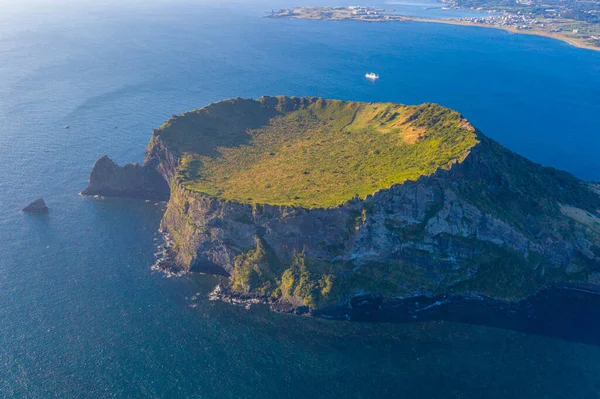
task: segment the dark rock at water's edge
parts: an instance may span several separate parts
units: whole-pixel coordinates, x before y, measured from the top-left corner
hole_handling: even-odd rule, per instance
[[[158,246],[159,251],[157,254],[156,262],[151,269],[163,272],[168,276],[179,276],[185,273],[185,271],[175,263],[175,252],[173,251],[172,244],[168,235],[166,234],[163,235],[164,243]]]
[[[279,300],[275,297],[267,295],[262,295],[250,292],[251,293],[244,293],[233,290],[227,282],[217,285],[215,289],[209,294],[209,299],[214,300],[218,300],[232,304],[245,306],[247,307],[253,304],[262,304],[267,306],[273,311],[279,313],[287,313],[296,315],[313,316],[317,314],[314,310],[305,305],[296,306],[288,302]]]
[[[97,161],[90,174],[88,187],[82,191],[82,195],[92,196],[96,195],[110,197],[120,197],[159,200],[168,200],[170,190],[168,184],[160,173],[156,170],[157,162],[150,162],[144,165],[134,164],[130,164],[120,167],[109,158],[108,156],[104,155]]]
[[[547,288],[535,294],[516,302],[495,299],[475,294],[450,294],[431,297],[421,296],[399,299],[387,299],[376,293],[358,295],[352,298],[349,303],[316,310],[303,306],[295,307],[288,303],[278,301],[273,297],[239,293],[231,290],[225,285],[220,285],[210,294],[210,299],[223,301],[237,305],[247,306],[258,303],[266,305],[275,312],[316,317],[337,321],[346,321],[376,323],[406,323],[436,321],[446,321],[485,326],[547,336],[595,345],[600,345],[600,293],[595,286],[580,285],[575,284]]]
[[[39,214],[44,214],[48,213],[49,208],[48,208],[43,199],[40,198],[31,203],[26,207],[22,211],[26,213]]]

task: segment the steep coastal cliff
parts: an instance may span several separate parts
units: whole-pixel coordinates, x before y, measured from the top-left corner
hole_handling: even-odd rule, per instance
[[[132,164],[120,167],[111,160],[108,156],[104,155],[97,161],[92,170],[90,175],[88,187],[82,191],[83,195],[93,196],[95,195],[111,197],[119,197],[136,198],[160,200],[168,200],[169,196],[169,187],[167,182],[161,173],[156,169],[163,166],[157,161],[147,161],[144,165]]]
[[[351,302],[353,298],[375,293],[386,298],[475,293],[501,299],[519,298],[558,282],[597,284],[600,279],[600,197],[597,186],[584,183],[567,173],[542,167],[514,154],[478,132],[456,112],[431,104],[413,107],[390,104],[351,103],[310,98],[265,97],[258,100],[228,100],[174,118],[155,131],[147,150],[145,165],[170,184],[169,201],[161,226],[171,239],[175,266],[186,271],[228,275],[227,294],[260,299],[280,308],[318,308]],[[116,174],[93,172],[89,187],[103,187],[104,195],[127,193],[126,179],[103,178]],[[165,191],[150,189],[137,174],[132,185],[141,196]]]

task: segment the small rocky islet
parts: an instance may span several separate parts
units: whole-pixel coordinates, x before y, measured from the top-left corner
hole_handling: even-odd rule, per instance
[[[49,208],[47,206],[45,202],[42,198],[41,198],[34,201],[28,205],[22,210],[24,213],[35,214],[46,214],[49,212]]]
[[[235,302],[262,301],[278,311],[323,315],[322,309],[381,308],[387,303],[414,298],[489,298],[493,301],[513,302],[557,285],[597,289],[600,285],[600,186],[580,180],[565,172],[542,166],[513,153],[482,134],[457,112],[432,103],[413,106],[388,103],[367,103],[295,97],[263,97],[257,100],[236,98],[175,116],[153,132],[143,165],[118,166],[106,156],[99,159],[90,176],[90,185],[82,194],[169,200],[160,228],[169,238],[170,265],[176,271],[209,273],[224,276],[215,297]]]

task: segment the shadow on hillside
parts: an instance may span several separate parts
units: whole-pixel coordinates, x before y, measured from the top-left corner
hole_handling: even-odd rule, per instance
[[[525,333],[529,333],[600,346],[600,293],[577,288],[555,287],[541,292],[536,295],[516,303],[511,303],[473,296],[446,296],[435,298],[416,298],[386,302],[376,306],[368,301],[355,304],[352,309],[351,319],[356,321],[404,323],[430,321],[448,321],[506,329]]]

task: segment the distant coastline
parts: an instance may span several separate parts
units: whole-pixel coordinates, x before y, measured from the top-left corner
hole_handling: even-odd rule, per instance
[[[597,51],[600,51],[600,46],[593,45],[581,38],[567,36],[565,32],[555,32],[536,25],[522,29],[516,26],[510,25],[505,26],[487,23],[481,23],[456,19],[439,19],[416,17],[401,15],[391,14],[389,9],[362,7],[325,7],[311,6],[309,7],[298,7],[290,9],[283,9],[272,13],[267,17],[272,18],[306,19],[310,20],[343,21],[382,22],[403,21],[407,21],[476,27],[498,29],[517,34],[531,35],[545,37],[565,42],[579,48]]]
[[[497,26],[486,24],[482,24],[451,19],[430,19],[414,17],[405,17],[405,20],[426,23],[435,23],[442,24],[484,28],[504,30],[511,33],[529,35],[545,37],[565,42],[575,47],[589,50],[600,51],[600,47],[591,45],[577,39],[568,37],[557,32],[549,32],[538,30],[523,30],[508,26]]]

